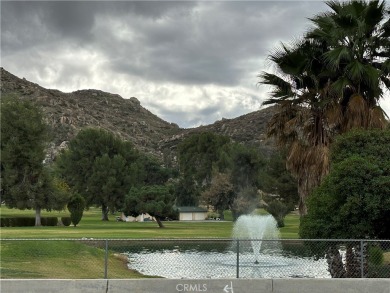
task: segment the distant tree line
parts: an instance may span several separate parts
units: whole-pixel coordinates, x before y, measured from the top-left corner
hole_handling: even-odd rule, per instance
[[[251,212],[260,205],[259,189],[279,194],[283,203],[293,203],[297,198],[293,191],[295,183],[292,178],[285,175],[282,156],[265,157],[255,149],[231,142],[228,137],[207,133],[194,134],[185,139],[178,147],[179,166],[175,168],[166,168],[156,159],[135,149],[132,143],[121,139],[108,131],[96,128],[87,128],[80,130],[76,137],[69,142],[68,148],[60,153],[52,165],[44,165],[45,149],[49,140],[49,128],[44,121],[43,113],[30,102],[13,96],[2,99],[2,140],[1,144],[2,192],[2,199],[9,208],[36,209],[36,225],[40,225],[40,213],[41,209],[52,210],[61,210],[68,206],[74,226],[79,223],[84,207],[99,206],[102,211],[102,220],[106,221],[110,212],[120,211],[133,216],[147,212],[158,220],[158,225],[163,226],[160,220],[169,217],[175,217],[174,206],[195,206],[202,204],[216,210],[222,219],[224,210],[231,210],[235,218],[242,214]]]
[[[179,205],[188,206],[202,204],[211,207],[219,213],[219,217],[223,219],[223,210],[231,210],[234,219],[243,214],[251,213],[256,208],[260,206],[260,190],[277,195],[280,203],[284,208],[289,210],[294,207],[298,199],[295,180],[286,172],[282,155],[275,154],[269,158],[265,156],[256,149],[232,142],[228,137],[206,132],[191,135],[178,146],[178,152],[180,171],[180,177],[176,186],[176,200]],[[266,198],[269,202],[272,198]]]

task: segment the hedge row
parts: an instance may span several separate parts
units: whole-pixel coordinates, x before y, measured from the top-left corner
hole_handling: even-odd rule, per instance
[[[35,217],[1,217],[0,220],[0,227],[20,227],[35,226]],[[58,218],[56,217],[41,217],[41,222],[42,226],[57,226],[58,224]]]

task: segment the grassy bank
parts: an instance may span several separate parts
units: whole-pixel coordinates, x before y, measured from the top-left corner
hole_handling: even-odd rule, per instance
[[[104,267],[105,253],[103,249],[93,247],[74,241],[2,241],[1,246],[1,278],[31,278],[68,279],[77,278],[81,279],[88,278],[104,278]],[[117,278],[146,278],[142,274],[128,269],[126,259],[117,254],[110,253],[108,257],[108,275]]]

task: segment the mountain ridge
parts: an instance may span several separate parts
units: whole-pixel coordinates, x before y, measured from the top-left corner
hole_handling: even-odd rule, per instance
[[[114,133],[123,139],[130,141],[140,150],[160,158],[167,165],[175,164],[176,158],[176,146],[189,134],[207,131],[228,136],[234,141],[259,148],[262,152],[269,153],[274,150],[274,142],[266,137],[266,126],[274,111],[273,107],[256,111],[231,119],[223,119],[208,125],[191,128],[181,128],[176,124],[167,122],[143,107],[136,97],[125,99],[119,95],[93,89],[78,90],[70,93],[65,93],[55,89],[47,89],[37,84],[16,76],[1,67],[1,78],[0,89],[1,95],[8,95],[13,94],[32,101],[41,107],[45,118],[52,130],[52,138],[48,152],[48,161],[53,160],[60,149],[66,147],[66,143],[74,137],[80,129],[87,127],[100,127]]]

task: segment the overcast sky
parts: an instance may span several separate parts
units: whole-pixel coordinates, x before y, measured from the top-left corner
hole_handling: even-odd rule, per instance
[[[290,42],[302,36],[310,26],[308,18],[328,9],[323,1],[201,1],[197,2],[181,1],[129,1],[115,2],[103,1],[61,2],[57,1],[1,2],[1,66],[12,73],[48,88],[69,92],[81,89],[97,89],[118,94],[124,98],[137,97],[143,106],[168,122],[173,122],[184,128],[212,123],[223,118],[233,118],[259,109],[270,88],[258,85],[258,74],[262,71],[271,69],[266,56],[282,42]],[[388,101],[383,107],[390,115],[390,105]]]

